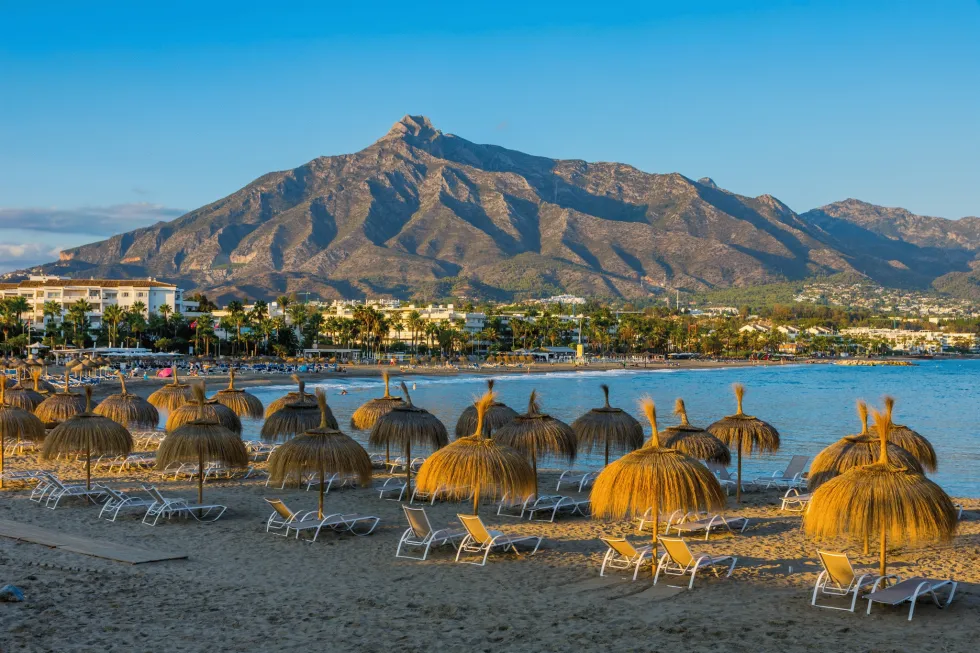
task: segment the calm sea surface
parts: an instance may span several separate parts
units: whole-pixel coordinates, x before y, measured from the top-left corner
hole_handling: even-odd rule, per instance
[[[741,381],[747,388],[745,411],[771,423],[781,432],[781,452],[745,460],[745,475],[750,478],[782,469],[793,454],[815,455],[828,444],[845,435],[861,431],[854,404],[861,397],[878,406],[885,393],[897,398],[895,421],[917,430],[931,441],[939,459],[939,471],[931,476],[953,496],[980,497],[980,361],[974,360],[923,361],[915,367],[855,367],[831,365],[775,365],[767,367],[690,370],[574,372],[496,376],[499,400],[524,413],[531,389],[538,389],[544,411],[569,423],[582,413],[603,403],[599,385],[606,382],[611,388],[611,404],[626,409],[640,419],[637,401],[648,394],[657,402],[660,429],[677,423],[671,412],[675,398],[684,397],[691,422],[702,427],[736,410],[730,384]],[[458,414],[485,389],[486,376],[415,376],[406,378],[415,404],[428,409],[445,423],[452,439]],[[367,434],[351,430],[349,417],[360,404],[383,393],[381,379],[333,378],[315,386],[326,389],[329,403],[343,430],[365,444]],[[283,385],[251,390],[266,404],[294,387]],[[258,439],[259,422],[244,420],[244,438]],[[576,460],[575,468],[600,468],[600,458],[584,457]],[[554,460],[546,466],[569,467]],[[349,394],[339,395],[345,387]]]

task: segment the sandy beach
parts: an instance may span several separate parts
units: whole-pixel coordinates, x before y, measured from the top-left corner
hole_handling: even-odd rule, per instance
[[[750,527],[741,535],[713,535],[708,542],[692,542],[692,547],[709,553],[738,555],[739,561],[732,578],[699,577],[693,591],[653,585],[649,572],[633,583],[624,574],[600,580],[601,534],[628,534],[638,545],[649,541],[625,522],[609,523],[576,517],[550,524],[498,517],[490,504],[480,507],[486,524],[507,532],[541,534],[547,542],[535,556],[494,555],[485,568],[454,563],[450,548],[435,551],[426,563],[393,558],[405,521],[399,504],[365,488],[334,490],[326,497],[326,511],[378,515],[382,525],[369,537],[323,533],[315,544],[264,533],[269,510],[262,497],[281,497],[294,509],[315,508],[316,493],[265,488],[263,479],[208,482],[204,499],[230,506],[226,516],[212,525],[179,519],[150,528],[130,514],[113,523],[97,519],[98,507],[73,500],[52,511],[29,501],[27,488],[5,490],[0,505],[0,518],[158,551],[187,553],[188,559],[133,566],[0,537],[0,583],[12,583],[25,590],[25,602],[0,604],[2,651],[68,651],[105,652],[339,650],[382,651],[677,651],[973,651],[980,614],[980,500],[965,500],[964,520],[952,544],[892,551],[890,572],[956,579],[961,583],[955,603],[945,612],[923,603],[909,624],[906,609],[876,608],[870,616],[810,608],[809,599],[818,568],[815,553],[819,545],[802,537],[799,515],[778,512],[778,491],[752,492],[739,510],[729,498],[729,513],[750,517]],[[96,475],[118,487],[138,489],[140,481],[152,480],[167,494],[195,497],[195,483],[163,480],[153,472]],[[470,508],[454,502],[427,507],[434,526],[445,525]],[[83,478],[82,465],[63,462],[52,467],[65,479]],[[826,544],[830,550],[845,548],[857,563],[874,565],[873,556],[862,556],[857,546]],[[10,461],[13,469],[53,466],[24,455]],[[543,474],[541,488],[553,487],[555,474]],[[374,486],[387,475],[377,471]]]

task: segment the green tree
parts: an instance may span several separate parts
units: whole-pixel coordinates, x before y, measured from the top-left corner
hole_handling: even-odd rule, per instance
[[[114,348],[118,335],[118,328],[120,324],[125,318],[125,312],[122,307],[116,304],[112,304],[105,307],[103,311],[103,323],[108,327],[109,341],[109,346]]]

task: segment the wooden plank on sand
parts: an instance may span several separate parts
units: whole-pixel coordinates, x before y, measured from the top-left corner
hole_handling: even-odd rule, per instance
[[[132,564],[181,559],[187,558],[187,554],[156,552],[128,545],[75,535],[71,535],[55,530],[4,519],[0,519],[0,536],[26,542],[34,543],[66,551]]]

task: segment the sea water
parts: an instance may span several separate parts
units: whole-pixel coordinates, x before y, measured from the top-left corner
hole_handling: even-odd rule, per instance
[[[487,378],[495,378],[499,399],[521,413],[525,412],[530,392],[536,388],[544,412],[569,423],[589,409],[603,405],[600,383],[609,384],[611,404],[627,410],[643,423],[647,437],[650,431],[637,404],[647,394],[656,401],[660,429],[678,423],[672,411],[675,398],[684,398],[691,423],[703,427],[736,410],[731,385],[737,381],[747,386],[744,411],[776,426],[781,436],[780,452],[743,459],[743,478],[754,478],[784,469],[792,454],[815,456],[821,449],[845,435],[861,431],[854,403],[860,398],[879,408],[884,394],[896,397],[895,422],[909,426],[930,440],[938,454],[939,470],[930,476],[953,496],[980,498],[980,360],[926,360],[911,366],[780,365],[687,369],[590,371],[521,374],[437,376],[413,375],[393,378],[392,393],[398,393],[397,381],[406,380],[414,403],[434,413],[446,426],[452,440],[459,413],[485,390]],[[351,413],[366,400],[383,395],[382,379],[337,376],[306,386],[324,388],[332,410],[343,430],[366,445],[367,434],[350,428]],[[572,465],[558,460],[541,460],[540,467],[590,469],[602,467],[601,450],[598,455],[580,456]],[[266,404],[296,387],[285,384],[248,389]],[[259,421],[243,420],[245,439],[258,439]]]

